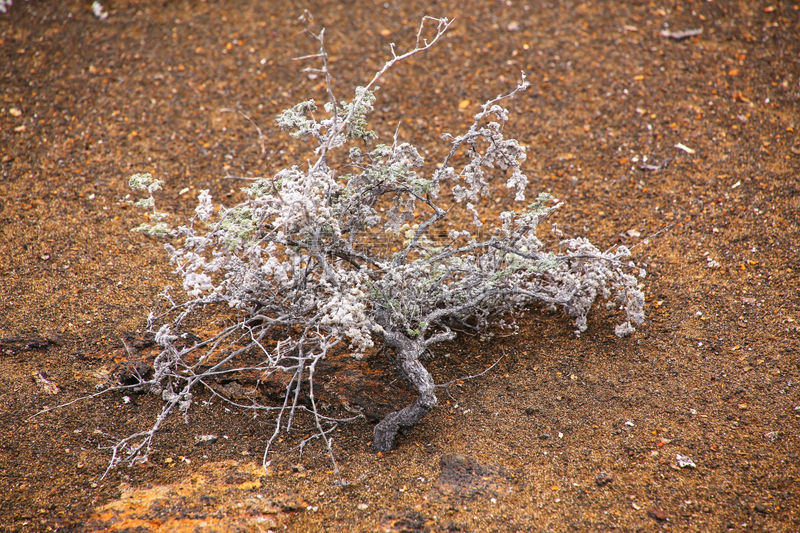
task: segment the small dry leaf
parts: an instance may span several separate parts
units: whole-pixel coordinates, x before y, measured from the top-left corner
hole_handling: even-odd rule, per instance
[[[50,380],[44,372],[40,371],[33,375],[34,379],[42,388],[47,394],[53,395],[58,394],[61,390],[55,382]]]
[[[691,469],[697,468],[696,463],[689,457],[677,453],[676,458],[677,465],[681,468],[693,468]]]

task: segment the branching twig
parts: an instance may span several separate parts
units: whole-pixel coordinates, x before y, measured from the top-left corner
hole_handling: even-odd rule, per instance
[[[261,149],[262,155],[266,155],[266,150],[264,142],[264,138],[263,133],[260,127],[246,114],[240,110],[236,110],[225,108],[221,109],[220,108],[220,112],[227,112],[232,113],[237,112],[243,117],[257,130],[259,138],[259,142]]]

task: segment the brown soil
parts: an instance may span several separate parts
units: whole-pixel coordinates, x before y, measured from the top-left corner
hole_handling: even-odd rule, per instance
[[[800,530],[800,408],[798,244],[800,237],[800,10],[793,0],[756,1],[574,2],[495,1],[217,2],[107,0],[108,20],[98,21],[86,1],[18,1],[0,20],[0,296],[0,531],[261,531],[286,526],[294,531],[511,531]],[[600,307],[579,339],[565,316],[534,311],[522,318],[520,333],[486,342],[466,337],[438,349],[430,367],[438,383],[483,371],[505,353],[501,363],[482,378],[453,385],[433,413],[386,455],[370,453],[370,420],[339,429],[333,445],[349,487],[339,488],[318,442],[307,446],[301,458],[288,438],[266,473],[259,468],[269,422],[198,404],[188,425],[172,419],[146,466],[118,469],[102,479],[113,440],[147,426],[160,409],[154,396],[110,394],[31,418],[39,410],[91,394],[126,356],[122,341],[142,344],[144,320],[164,285],[176,282],[158,244],[130,231],[143,217],[125,203],[128,175],[146,170],[167,181],[161,205],[188,214],[201,187],[232,204],[240,184],[224,175],[270,175],[305,156],[309,148],[275,132],[274,114],[307,97],[324,98],[320,79],[311,80],[291,58],[315,51],[297,19],[306,6],[324,26],[338,92],[364,82],[387,58],[389,41],[408,46],[422,14],[457,18],[442,45],[385,75],[373,123],[386,140],[402,119],[401,137],[427,149],[426,160],[433,164],[447,147],[437,138],[444,130],[457,133],[481,102],[511,88],[522,68],[533,86],[509,104],[513,114],[509,129],[528,146],[531,191],[549,191],[567,202],[555,220],[567,235],[587,235],[600,245],[637,244],[636,259],[647,264],[648,321],[629,339],[612,336],[615,318]],[[370,389],[344,387],[379,411],[401,405],[409,393],[382,359],[360,365]],[[241,109],[264,130],[264,156],[251,123],[223,109]],[[704,33],[677,41],[661,33],[697,28]],[[511,194],[500,188],[491,210],[510,207]],[[197,435],[218,435],[213,445],[194,446]],[[696,468],[678,466],[677,454],[692,458]]]

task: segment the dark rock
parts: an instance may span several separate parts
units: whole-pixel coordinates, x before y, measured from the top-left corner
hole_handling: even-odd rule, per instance
[[[143,334],[129,333],[125,334],[121,340],[125,349],[133,353],[137,353],[152,347],[156,346],[155,339],[155,334],[152,332],[148,332]]]
[[[153,370],[151,366],[144,361],[138,360],[126,360],[117,364],[112,370],[112,374],[116,379],[119,384],[126,386],[134,386],[142,384],[153,376]]]
[[[13,356],[20,352],[31,350],[38,350],[47,348],[48,346],[57,344],[55,340],[49,338],[37,337],[19,337],[0,338],[0,355],[6,355]]]
[[[180,334],[178,342],[182,348],[191,347],[192,345],[201,343],[202,339],[196,335],[190,332],[185,332]]]
[[[602,487],[613,482],[614,476],[608,472],[602,471],[598,473],[595,479],[595,483],[600,487]]]
[[[441,472],[435,483],[430,495],[433,499],[438,500],[445,498],[470,499],[480,496],[488,498],[495,497],[512,492],[516,480],[514,475],[500,467],[492,465],[483,465],[473,458],[458,453],[444,453],[440,459]]]
[[[422,514],[415,512],[406,512],[402,513],[388,513],[381,518],[380,523],[382,530],[388,533],[429,533],[431,530],[429,526],[429,522]]]
[[[440,463],[441,473],[439,479],[439,483],[457,485],[471,482],[473,479],[482,477],[489,473],[489,469],[479,463],[473,458],[459,454],[453,453],[446,453],[441,456]]]

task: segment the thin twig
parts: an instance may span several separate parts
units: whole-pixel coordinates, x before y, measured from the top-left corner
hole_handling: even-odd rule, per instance
[[[480,373],[478,374],[468,376],[455,379],[443,384],[438,384],[434,386],[437,388],[444,388],[449,397],[455,401],[455,398],[451,395],[449,391],[449,387],[453,384],[459,382],[474,379],[483,376],[493,369],[506,355],[503,348],[503,355],[496,361],[490,366]]]
[[[649,244],[649,239],[653,238],[664,232],[668,231],[674,227],[675,223],[673,223],[650,235],[636,244],[630,248],[631,251],[640,246]]]
[[[251,124],[258,132],[262,155],[266,155],[266,150],[264,142],[264,138],[263,133],[260,127],[246,114],[240,110],[236,110],[225,108],[221,109],[220,108],[220,112],[228,112],[232,113],[237,112],[243,117],[251,123]]]

